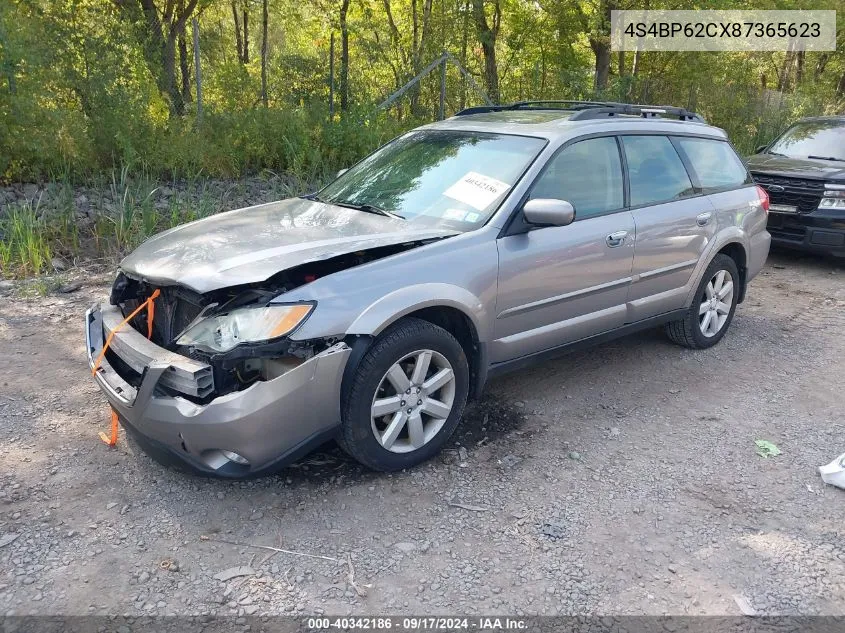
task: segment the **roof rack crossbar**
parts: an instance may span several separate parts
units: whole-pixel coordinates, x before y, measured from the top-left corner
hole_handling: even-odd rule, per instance
[[[682,108],[670,106],[571,100],[537,100],[535,101],[522,101],[509,104],[479,106],[467,108],[458,112],[455,116],[461,116],[492,112],[538,109],[557,109],[575,111],[568,120],[585,120],[610,118],[620,115],[639,116],[643,118],[659,118],[663,116],[676,117],[681,120],[705,123],[704,119],[699,115]]]
[[[685,109],[672,106],[636,104],[619,104],[581,110],[573,114],[569,120],[587,120],[605,118],[620,115],[626,115],[639,116],[643,118],[660,118],[665,116],[674,117],[686,121],[705,122],[701,116]]]

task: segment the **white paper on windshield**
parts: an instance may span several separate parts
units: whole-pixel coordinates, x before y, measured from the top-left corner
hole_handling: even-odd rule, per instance
[[[469,172],[445,191],[444,195],[471,206],[480,211],[485,209],[500,196],[509,189],[509,184],[475,172]]]

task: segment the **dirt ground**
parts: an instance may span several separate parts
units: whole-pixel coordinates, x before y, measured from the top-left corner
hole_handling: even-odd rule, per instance
[[[109,425],[106,403],[86,370],[82,326],[84,308],[107,295],[109,277],[80,274],[86,285],[75,293],[28,297],[17,288],[0,295],[0,614],[512,614],[789,614],[845,614],[845,491],[823,486],[815,469],[845,451],[845,270],[833,261],[775,253],[737,313],[728,336],[712,350],[693,352],[673,346],[657,331],[643,333],[496,380],[471,410],[446,453],[413,471],[390,475],[367,472],[330,446],[274,477],[243,483],[196,478],[158,466],[121,437],[115,449],[96,438]],[[770,459],[755,455],[755,439],[774,441],[783,453]],[[276,552],[256,546],[272,546],[297,553]]]

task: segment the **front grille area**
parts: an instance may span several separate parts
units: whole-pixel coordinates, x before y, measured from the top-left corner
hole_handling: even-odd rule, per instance
[[[155,312],[153,322],[152,342],[162,347],[171,349],[173,340],[201,313],[205,303],[202,296],[186,289],[173,286],[160,287],[160,295],[155,301]],[[144,311],[132,321],[133,327],[145,335],[147,334],[147,313]],[[128,301],[120,307],[126,316],[139,305],[141,301]],[[147,296],[153,293],[154,288],[150,287]]]
[[[766,175],[752,172],[754,180],[767,190],[771,203],[795,206],[800,214],[809,213],[818,208],[824,189],[824,181],[817,180]],[[772,191],[772,185],[776,187],[783,187],[784,191]]]

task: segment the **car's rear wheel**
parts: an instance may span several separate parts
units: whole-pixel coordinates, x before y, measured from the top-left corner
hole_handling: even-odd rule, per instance
[[[692,304],[684,318],[667,324],[665,330],[669,338],[677,344],[694,349],[703,349],[717,344],[726,333],[732,321],[736,309],[740,288],[740,278],[735,261],[727,255],[719,254],[711,262],[703,276]]]
[[[413,466],[434,456],[450,437],[459,422],[467,399],[469,376],[468,362],[462,346],[449,332],[429,322],[414,318],[406,318],[386,330],[366,353],[355,370],[345,394],[339,443],[356,460],[375,470],[394,471]]]

